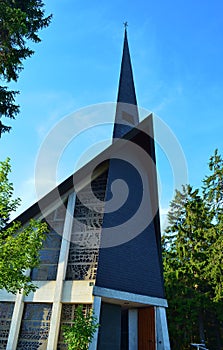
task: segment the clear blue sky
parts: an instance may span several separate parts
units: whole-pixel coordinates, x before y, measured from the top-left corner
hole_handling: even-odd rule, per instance
[[[12,87],[22,91],[17,101],[21,106],[21,113],[11,124],[13,128],[10,134],[3,136],[1,140],[0,159],[11,158],[13,171],[11,178],[14,184],[16,196],[22,198],[24,210],[35,201],[34,170],[39,148],[50,129],[66,115],[86,106],[116,100],[123,41],[123,21],[129,21],[128,32],[138,103],[142,107],[154,112],[165,122],[177,137],[187,160],[189,181],[192,185],[199,186],[201,180],[207,172],[207,162],[216,147],[222,154],[223,106],[223,6],[222,0],[204,1],[180,0],[160,1],[105,1],[45,0],[47,13],[53,13],[52,25],[40,33],[43,42],[34,46],[35,55],[26,61],[18,83]],[[161,202],[162,209],[165,213],[172,194],[171,168],[164,155],[158,153],[158,169],[162,187]],[[64,160],[59,171],[58,180],[62,181],[73,172],[73,156],[71,148],[68,156],[64,155]]]

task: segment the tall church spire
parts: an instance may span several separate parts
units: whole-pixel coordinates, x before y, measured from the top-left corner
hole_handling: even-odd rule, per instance
[[[120,77],[119,82],[119,86],[117,102],[133,104],[133,105],[137,105],[136,95],[135,91],[133,75],[131,61],[130,55],[126,27],[125,29],[124,40],[123,53],[121,67]]]
[[[137,125],[139,122],[137,103],[133,75],[130,55],[128,42],[126,24],[125,26],[124,38],[123,53],[122,58],[120,75],[119,82],[119,86],[117,100],[117,104],[113,137],[113,138],[117,138],[121,137],[126,133],[133,127]]]

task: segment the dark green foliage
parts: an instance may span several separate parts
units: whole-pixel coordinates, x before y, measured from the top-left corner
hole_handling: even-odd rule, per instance
[[[24,273],[29,269],[38,266],[39,262],[39,251],[41,247],[47,231],[47,224],[32,220],[23,228],[19,222],[14,222],[10,225],[8,225],[10,214],[16,210],[20,202],[20,199],[12,199],[13,193],[13,186],[9,181],[8,176],[11,170],[9,159],[4,162],[0,162],[0,289],[5,288],[8,292],[15,293],[18,291],[22,291],[26,294],[36,289],[36,288],[31,282],[30,278]]]
[[[96,330],[99,326],[96,322],[96,318],[93,316],[91,312],[86,314],[85,316],[83,313],[83,306],[79,305],[75,311],[75,317],[71,326],[64,326],[63,329],[63,334],[65,342],[68,346],[68,350],[88,350],[88,347],[92,340],[95,332]]]
[[[35,52],[27,46],[27,41],[31,41],[38,44],[41,40],[37,33],[41,29],[48,26],[51,20],[51,16],[44,17],[44,5],[42,0],[0,0],[0,80],[8,83],[11,81],[17,81],[20,72],[23,68],[23,61]],[[6,86],[0,86],[0,118],[4,117],[15,118],[19,111],[19,106],[15,104],[16,91],[9,91]],[[0,138],[2,133],[9,131],[11,127],[4,125],[0,120]]]
[[[214,156],[210,158],[209,168],[210,173],[203,181],[202,190],[194,189],[189,185],[183,186],[182,191],[176,191],[175,198],[171,203],[168,215],[169,224],[162,239],[163,247],[164,277],[165,281],[166,293],[169,305],[168,314],[170,337],[173,349],[181,350],[188,349],[191,342],[200,343],[203,338],[211,350],[223,348],[223,234],[223,160],[216,149]]]
[[[4,116],[8,118],[15,119],[15,117],[19,112],[19,106],[15,104],[15,96],[19,93],[16,91],[7,91],[7,87],[4,87],[0,86],[0,117]],[[2,133],[11,131],[10,130],[10,127],[2,124],[2,123],[0,119],[0,138]]]

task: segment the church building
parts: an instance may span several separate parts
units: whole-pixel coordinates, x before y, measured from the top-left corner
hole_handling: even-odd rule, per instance
[[[0,349],[13,350],[67,350],[63,337],[62,326],[72,324],[76,307],[81,303],[85,312],[93,308],[94,315],[100,325],[88,350],[170,350],[166,315],[167,301],[165,297],[162,264],[161,241],[153,121],[153,114],[148,115],[143,121],[139,122],[139,116],[126,28],[125,28],[122,58],[112,144],[24,212],[17,219],[25,225],[31,218],[45,220],[49,226],[49,232],[40,252],[41,262],[38,268],[33,269],[29,272],[33,282],[39,288],[27,296],[20,294],[15,295],[0,291]]]

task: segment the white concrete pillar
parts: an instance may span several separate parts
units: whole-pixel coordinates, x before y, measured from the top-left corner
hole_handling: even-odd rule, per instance
[[[156,312],[155,314],[156,324],[156,334],[157,350],[170,350],[170,346],[169,339],[166,314],[166,309],[163,307],[157,307],[155,308]]]
[[[129,346],[129,350],[138,350],[138,310],[136,309],[129,309],[128,316],[128,328]]]
[[[93,314],[96,319],[96,323],[98,323],[98,325],[100,320],[101,302],[101,297],[94,296],[93,309]],[[98,338],[99,329],[98,327],[94,334],[92,341],[89,346],[89,350],[97,350],[97,346]]]
[[[16,350],[17,346],[18,339],[21,322],[23,313],[24,305],[23,298],[24,300],[24,295],[17,292],[14,308],[11,323],[7,345],[6,350]]]
[[[19,291],[16,296],[11,323],[10,328],[9,335],[7,343],[6,350],[16,350],[17,346],[20,328],[23,314],[24,306],[24,296],[23,291],[22,289],[20,294]],[[25,276],[29,276],[31,271],[32,270],[28,269],[25,272]]]
[[[61,301],[63,289],[63,285],[66,273],[67,264],[69,252],[70,243],[71,235],[73,220],[74,206],[75,208],[76,193],[71,193],[68,198],[68,203],[65,217],[65,221],[63,231],[63,235],[62,239],[59,259],[57,273],[56,283],[53,302],[52,313],[48,341],[47,346],[47,350],[57,350],[57,345],[59,333],[62,304]]]

